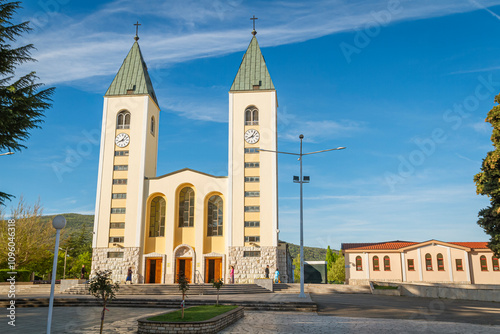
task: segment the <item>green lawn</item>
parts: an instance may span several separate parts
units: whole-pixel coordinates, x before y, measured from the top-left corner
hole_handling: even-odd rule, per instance
[[[147,320],[153,321],[176,322],[192,322],[208,320],[219,315],[239,307],[234,305],[208,305],[206,306],[200,306],[192,307],[185,309],[184,314],[184,319],[181,319],[181,310],[176,311],[172,312],[149,318]]]

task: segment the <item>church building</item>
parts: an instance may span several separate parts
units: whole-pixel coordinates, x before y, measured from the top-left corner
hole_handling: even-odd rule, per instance
[[[216,176],[187,168],[157,176],[157,160],[160,108],[136,35],[134,43],[104,97],[93,243],[92,271],[110,269],[114,281],[124,281],[128,268],[132,267],[134,283],[174,283],[179,275],[184,275],[190,283],[207,283],[220,278],[229,283],[231,266],[233,266],[235,283],[253,283],[253,279],[263,277],[268,264],[272,273],[279,267],[282,283],[293,279],[287,244],[279,241],[277,171],[277,155],[273,153],[261,153],[258,149],[277,150],[277,94],[256,37],[255,31],[229,91],[228,162],[228,176]]]

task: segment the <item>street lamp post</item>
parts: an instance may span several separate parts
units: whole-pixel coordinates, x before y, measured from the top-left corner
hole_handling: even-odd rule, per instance
[[[303,242],[303,183],[309,183],[309,177],[307,176],[303,177],[302,158],[304,155],[308,155],[320,153],[329,151],[340,150],[345,149],[345,147],[340,147],[318,151],[311,152],[307,153],[303,153],[302,148],[302,144],[304,136],[303,134],[300,134],[300,154],[288,152],[275,151],[271,150],[259,149],[259,151],[271,152],[284,154],[297,155],[299,156],[300,166],[300,177],[298,178],[294,175],[294,182],[300,184],[300,291],[299,298],[305,298],[304,287],[304,265]]]
[[[59,216],[54,217],[52,223],[53,226],[56,230],[56,240],[54,254],[53,266],[51,278],[51,286],[49,306],[47,326],[47,334],[51,334],[51,326],[54,297],[55,283],[57,271],[57,265],[59,245],[60,234],[60,230],[65,227],[66,223],[66,219],[61,215],[57,215]]]
[[[15,153],[13,152],[7,152],[5,153],[1,153],[0,156],[9,155],[11,155]]]

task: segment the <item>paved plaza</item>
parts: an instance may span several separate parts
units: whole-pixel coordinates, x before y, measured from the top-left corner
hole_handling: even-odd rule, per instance
[[[500,327],[496,326],[416,320],[385,319],[354,318],[319,315],[315,313],[288,312],[245,311],[245,317],[233,325],[225,329],[222,333],[341,333],[437,333],[441,334],[452,333],[476,334],[499,333]],[[96,334],[99,330],[100,318],[100,307],[55,307],[54,313],[52,333]],[[136,319],[146,316],[168,311],[164,309],[110,307],[105,319],[104,333],[136,333],[137,329]],[[7,325],[5,319],[0,326],[0,333],[45,334],[48,308],[23,308],[19,309],[15,328]]]

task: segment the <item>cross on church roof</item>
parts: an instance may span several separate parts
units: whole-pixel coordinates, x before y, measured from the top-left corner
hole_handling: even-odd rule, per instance
[[[259,19],[255,17],[255,16],[254,14],[252,18],[249,19],[252,20],[253,20],[253,29],[252,34],[255,36],[257,33],[255,29],[255,20]]]
[[[138,27],[142,24],[139,24],[138,20],[136,24],[133,25],[136,26],[136,34],[134,38],[135,41],[138,41],[139,40],[138,33]]]

